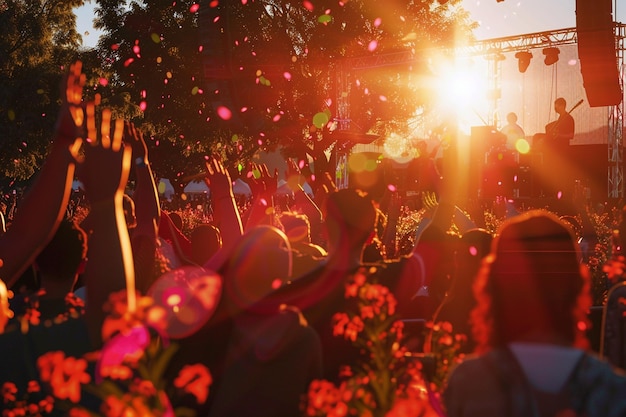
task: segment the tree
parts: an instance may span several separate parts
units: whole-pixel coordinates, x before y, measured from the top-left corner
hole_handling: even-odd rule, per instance
[[[121,0],[97,0],[96,26],[105,33],[98,46],[107,84],[98,86],[106,101],[123,92],[142,109],[154,144],[172,142],[187,155],[177,168],[153,159],[155,170],[163,176],[197,173],[202,158],[191,158],[192,154],[221,153],[233,166],[244,161],[259,149],[272,149],[279,145],[289,148],[325,149],[334,143],[325,124],[317,126],[313,118],[320,113],[327,114],[330,123],[349,107],[352,127],[364,133],[371,130],[379,133],[392,126],[404,124],[418,107],[426,105],[414,82],[422,68],[410,62],[375,70],[351,68],[351,59],[380,56],[395,51],[413,51],[418,60],[424,50],[434,47],[452,47],[457,35],[468,36],[472,27],[468,14],[459,7],[460,0],[452,0],[442,5],[424,0],[386,2],[383,7],[367,0],[338,1],[334,0],[305,1],[265,0],[219,1],[163,0],[126,2]],[[337,80],[346,71],[353,75],[346,85],[338,85]],[[322,140],[324,146],[314,146]]]
[[[0,142],[0,163],[4,176],[8,179],[24,180],[30,178],[37,170],[46,154],[47,147],[50,142],[58,109],[59,85],[64,70],[63,65],[71,62],[80,44],[81,39],[75,28],[76,19],[72,9],[83,4],[83,0],[44,1],[40,0],[7,0],[0,3],[0,130],[3,136]]]

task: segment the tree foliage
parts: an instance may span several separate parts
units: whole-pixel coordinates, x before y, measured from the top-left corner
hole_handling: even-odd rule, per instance
[[[81,39],[75,28],[76,22],[72,9],[83,4],[83,0],[5,0],[0,3],[0,129],[2,136],[0,143],[0,165],[5,178],[22,180],[30,178],[34,174],[44,158],[52,135],[58,107],[59,87],[64,65],[70,62],[79,47]]]

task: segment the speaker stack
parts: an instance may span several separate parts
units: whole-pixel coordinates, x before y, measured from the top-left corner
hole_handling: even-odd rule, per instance
[[[616,51],[616,44],[612,14],[612,0],[576,0],[576,25],[578,40],[578,52],[585,91],[590,107],[599,107],[616,105],[620,103],[623,97]]]

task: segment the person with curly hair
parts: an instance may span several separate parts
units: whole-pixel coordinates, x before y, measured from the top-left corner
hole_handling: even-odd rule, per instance
[[[572,232],[565,223],[552,213],[542,210],[533,210],[511,218],[502,225],[478,275],[475,287],[477,306],[472,313],[473,329],[478,356],[468,357],[451,372],[444,393],[444,400],[449,417],[464,416],[554,416],[558,415],[613,416],[626,416],[626,377],[590,352],[585,334],[588,324],[587,313],[591,304],[589,274],[581,258],[580,250]]]

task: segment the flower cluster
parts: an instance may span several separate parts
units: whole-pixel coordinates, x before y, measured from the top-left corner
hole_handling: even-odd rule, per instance
[[[202,364],[189,364],[182,368],[173,381],[166,381],[164,374],[169,360],[176,350],[176,345],[168,343],[162,332],[159,310],[148,297],[139,297],[136,310],[128,311],[126,290],[111,295],[105,306],[108,316],[103,326],[102,334],[104,343],[102,349],[79,358],[71,357],[60,351],[50,351],[37,358],[40,386],[37,381],[31,381],[25,394],[20,398],[15,383],[5,383],[2,387],[3,412],[2,417],[25,416],[43,416],[56,410],[65,412],[71,417],[120,417],[150,416],[169,417],[176,415],[193,415],[193,411],[188,409],[173,409],[169,399],[173,396],[192,396],[198,404],[206,403],[213,380],[210,371]],[[85,392],[100,399],[99,408],[85,405]]]
[[[454,365],[459,363],[463,360],[464,355],[459,353],[462,349],[467,341],[467,336],[459,333],[455,334],[451,323],[447,322],[427,322],[426,327],[427,335],[424,350],[431,358],[434,365],[433,375],[431,380],[436,390],[442,389],[447,376]]]
[[[33,416],[40,416],[51,413],[54,408],[54,398],[50,395],[45,395],[42,391],[37,381],[29,381],[26,389],[26,393],[20,398],[18,398],[18,387],[12,382],[4,382],[1,387],[2,402],[1,407],[3,411],[2,417]]]
[[[429,398],[430,389],[423,377],[420,362],[412,359],[403,343],[404,323],[396,318],[396,300],[388,288],[376,282],[376,267],[362,268],[346,281],[345,296],[350,305],[354,305],[353,309],[336,313],[333,318],[333,329],[335,337],[343,337],[366,354],[362,363],[352,368],[348,367],[341,371],[339,386],[324,380],[315,380],[310,385],[304,408],[306,416],[396,416],[407,410],[416,410],[416,415],[437,416]]]

